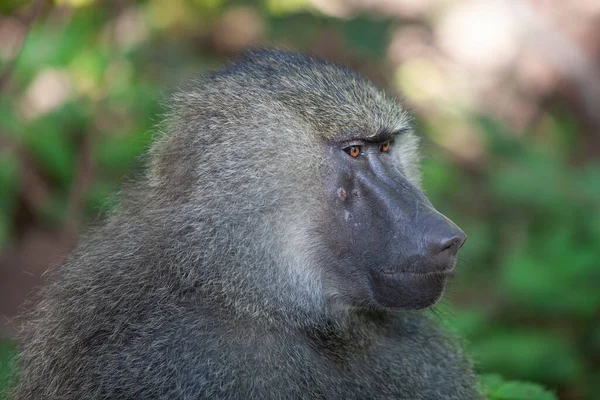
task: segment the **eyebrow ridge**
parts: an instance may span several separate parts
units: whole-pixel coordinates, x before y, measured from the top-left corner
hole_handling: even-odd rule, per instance
[[[406,132],[410,131],[409,130],[408,128],[403,128],[401,129],[392,131],[392,130],[385,129],[374,135],[364,139],[365,141],[374,142],[382,142]]]

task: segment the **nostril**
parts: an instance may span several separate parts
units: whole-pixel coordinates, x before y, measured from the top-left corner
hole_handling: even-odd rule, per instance
[[[449,251],[457,252],[462,246],[466,240],[466,236],[463,234],[461,235],[457,235],[450,238],[448,238],[442,241],[440,248],[440,253],[444,252]]]
[[[448,250],[455,246],[457,244],[457,240],[458,239],[454,238],[442,243],[441,250],[441,252]]]
[[[453,257],[457,255],[459,249],[462,247],[466,240],[466,235],[461,231],[452,230],[454,232],[448,232],[447,235],[443,235],[436,240],[433,241],[430,246],[431,255],[435,257],[439,256],[448,257]]]
[[[460,249],[466,241],[466,234],[455,224],[446,218],[438,217],[438,218],[428,220],[423,224],[426,230],[423,238],[424,242],[423,251],[423,256],[430,258],[430,261],[435,263],[437,262],[445,264],[453,263]]]

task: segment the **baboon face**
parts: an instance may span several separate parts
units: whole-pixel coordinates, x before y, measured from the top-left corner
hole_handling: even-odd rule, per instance
[[[358,134],[354,140],[334,141],[327,146],[332,165],[332,172],[326,183],[327,196],[331,212],[324,219],[328,247],[334,255],[328,269],[331,276],[331,289],[344,301],[356,306],[396,308],[424,308],[436,302],[442,294],[447,279],[452,275],[458,251],[467,239],[465,233],[450,220],[435,210],[421,191],[407,178],[406,169],[402,167],[402,157],[417,149],[407,149],[411,132],[407,129],[395,132],[386,132],[363,139]]]
[[[175,132],[184,138],[166,139],[152,175],[157,182],[163,182],[168,193],[189,188],[188,182],[202,181],[200,189],[195,191],[191,201],[202,203],[193,211],[203,210],[202,223],[226,216],[214,229],[227,233],[214,236],[220,241],[236,235],[233,245],[239,253],[256,251],[265,252],[264,259],[292,267],[286,270],[266,269],[283,280],[284,290],[322,295],[341,301],[344,306],[386,308],[422,308],[432,305],[443,293],[445,283],[452,273],[458,251],[465,241],[465,234],[453,223],[435,210],[419,188],[418,141],[411,128],[408,115],[401,105],[364,78],[342,67],[298,54],[276,51],[258,51],[243,55],[242,59],[200,83],[196,92],[178,97],[177,119],[184,128]],[[198,161],[194,168],[182,168],[181,159]],[[201,136],[189,127],[205,127]],[[257,234],[242,234],[256,229]]]

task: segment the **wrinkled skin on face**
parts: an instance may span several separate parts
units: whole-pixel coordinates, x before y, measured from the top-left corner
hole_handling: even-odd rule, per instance
[[[404,144],[402,135],[409,135],[410,132],[383,133],[374,137],[331,143],[328,149],[332,162],[332,171],[326,185],[330,213],[324,217],[328,249],[335,255],[329,267],[333,289],[340,298],[353,306],[416,309],[427,307],[435,303],[443,293],[446,281],[452,275],[458,251],[467,238],[464,232],[455,224],[436,210],[424,195],[403,171],[400,161]]]

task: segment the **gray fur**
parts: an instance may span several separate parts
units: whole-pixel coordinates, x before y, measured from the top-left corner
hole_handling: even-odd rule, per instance
[[[337,66],[300,55],[277,51],[257,51],[244,54],[241,60],[204,77],[174,97],[174,104],[163,133],[151,149],[146,177],[125,191],[121,206],[106,222],[82,239],[66,263],[58,268],[24,327],[20,357],[21,375],[13,399],[196,399],[200,398],[313,399],[478,399],[472,367],[455,342],[422,312],[360,309],[341,306],[325,277],[322,243],[315,229],[324,205],[322,182],[330,171],[324,144],[331,140],[389,130],[407,129],[395,151],[399,168],[418,186],[417,140],[410,130],[409,118],[400,106],[363,78]]]

